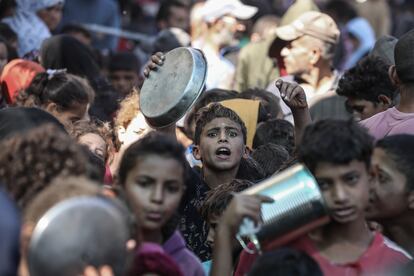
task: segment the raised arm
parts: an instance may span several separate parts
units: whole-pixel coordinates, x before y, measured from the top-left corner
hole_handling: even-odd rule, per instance
[[[305,127],[313,122],[311,118],[305,93],[303,89],[299,84],[287,82],[280,79],[274,83],[279,90],[283,100],[289,107],[291,109],[294,120],[295,126],[295,141],[297,147],[301,140]]]

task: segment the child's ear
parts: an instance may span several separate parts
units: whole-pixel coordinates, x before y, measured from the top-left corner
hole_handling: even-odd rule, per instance
[[[400,79],[399,78],[396,70],[396,66],[395,65],[391,65],[388,71],[388,74],[391,81],[394,86],[398,87],[401,83]]]
[[[46,107],[46,111],[48,111],[48,112],[53,114],[57,112],[59,110],[57,110],[58,108],[56,104],[56,103],[51,102],[49,103],[48,103]]]
[[[378,96],[378,98],[379,102],[385,106],[390,106],[392,104],[392,100],[389,97],[382,94]]]
[[[202,160],[202,159],[199,147],[200,146],[194,145],[192,151],[193,157],[197,160],[203,161]]]
[[[410,191],[412,192],[409,192],[408,199],[408,203],[409,209],[414,209],[414,191]]]

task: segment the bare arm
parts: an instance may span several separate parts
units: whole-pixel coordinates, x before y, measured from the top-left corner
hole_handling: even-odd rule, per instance
[[[233,267],[232,252],[233,246],[232,242],[244,217],[248,217],[257,223],[261,220],[261,203],[269,203],[273,202],[273,199],[259,195],[250,195],[236,194],[224,212],[220,220],[215,238],[215,244],[213,254],[213,264],[210,276],[232,275]]]

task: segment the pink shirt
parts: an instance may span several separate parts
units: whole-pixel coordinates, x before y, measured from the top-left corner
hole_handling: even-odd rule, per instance
[[[393,270],[407,263],[413,258],[400,247],[388,239],[378,232],[377,231],[371,244],[363,254],[355,262],[343,264],[337,264],[332,262],[320,254],[314,243],[307,235],[303,236],[290,244],[289,247],[305,252],[317,262],[321,269],[324,275],[345,276],[375,276],[392,275]],[[249,272],[257,256],[249,254],[245,251],[242,251],[234,276],[244,276]]]
[[[367,119],[360,122],[363,126],[367,128],[370,134],[377,140],[384,138],[386,136],[398,134],[410,134],[414,135],[414,113],[403,113],[399,111],[394,107],[382,112],[377,114]]]

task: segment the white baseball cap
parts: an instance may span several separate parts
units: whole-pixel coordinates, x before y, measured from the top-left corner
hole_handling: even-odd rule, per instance
[[[244,20],[249,19],[257,13],[258,9],[257,7],[246,5],[239,1],[241,0],[207,0],[202,8],[201,7],[201,12],[203,20],[208,22],[212,22],[225,15],[231,15],[238,19]]]

